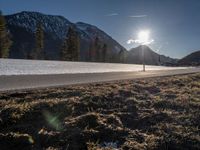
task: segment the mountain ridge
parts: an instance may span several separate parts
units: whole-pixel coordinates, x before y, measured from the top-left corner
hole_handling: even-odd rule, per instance
[[[200,65],[200,50],[196,51],[195,51],[187,55],[178,61],[178,64],[181,65],[187,65],[191,66],[192,65],[193,66]]]
[[[45,46],[46,44],[45,50],[48,55],[49,59],[59,60],[60,47],[62,44],[62,42],[66,37],[69,26],[71,25],[75,26],[75,29],[78,33],[81,40],[80,41],[81,48],[80,51],[81,57],[81,61],[88,61],[87,54],[90,46],[95,37],[97,37],[101,40],[102,44],[106,43],[111,52],[110,52],[113,58],[120,49],[126,49],[116,41],[110,36],[96,26],[81,22],[73,23],[61,16],[52,15],[48,15],[41,13],[37,12],[33,12],[23,11],[24,12],[16,13],[12,15],[5,16],[7,23],[8,29],[10,30],[13,37],[14,44],[11,48],[11,58],[23,58],[26,56],[22,53],[26,53],[31,50],[28,49],[33,49],[34,37],[33,33],[36,29],[37,22],[42,22],[43,26],[46,37],[45,42]],[[25,39],[21,36],[19,37],[19,29],[26,38],[27,36],[29,40]],[[85,26],[84,31],[81,27]],[[22,39],[15,39],[17,37]],[[54,45],[51,43],[55,43]]]
[[[143,56],[142,51],[144,51],[144,62],[149,65],[172,65],[176,64],[177,61],[178,60],[164,55],[159,54],[154,51],[148,46],[144,45],[140,45],[140,46],[133,48],[129,50],[128,62],[131,63],[142,64],[143,62]]]
[[[139,60],[140,52],[135,52],[131,51],[134,49],[138,51],[142,51],[140,47],[136,47],[129,51],[128,51],[121,45],[109,35],[105,32],[97,27],[97,26],[82,22],[73,23],[64,17],[59,15],[52,15],[44,14],[39,12],[27,11],[24,11],[10,15],[6,15],[5,18],[6,19],[8,28],[12,35],[13,45],[11,48],[10,57],[13,58],[26,58],[30,52],[34,47],[34,33],[36,29],[37,22],[41,22],[43,25],[45,37],[44,44],[45,42],[45,52],[47,55],[47,59],[54,60],[60,60],[59,55],[60,57],[60,49],[63,41],[66,37],[69,26],[73,25],[78,33],[80,38],[80,49],[81,61],[89,61],[88,56],[89,49],[92,43],[97,36],[102,44],[107,44],[110,56],[108,57],[113,60],[109,61],[110,62],[137,63],[141,63],[141,60]],[[150,48],[145,47],[147,51],[146,53],[153,58],[146,58],[146,63],[152,65],[164,65],[176,62],[175,59],[170,58],[163,55],[159,55]],[[121,51],[124,56],[123,61],[121,61],[119,54]],[[158,56],[162,58],[163,62],[158,62]],[[139,55],[135,56],[134,57],[134,53],[137,54]]]

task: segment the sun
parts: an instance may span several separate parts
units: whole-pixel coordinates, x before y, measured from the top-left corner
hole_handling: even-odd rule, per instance
[[[139,32],[138,35],[138,40],[140,44],[144,45],[149,42],[149,38],[150,34],[149,30],[143,30]]]

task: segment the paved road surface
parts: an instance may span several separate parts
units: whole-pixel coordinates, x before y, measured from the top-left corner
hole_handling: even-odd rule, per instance
[[[190,68],[188,69],[168,70],[158,71],[136,72],[130,72],[100,73],[93,73],[73,74],[65,74],[45,75],[18,75],[4,76],[0,76],[0,91],[15,90],[26,89],[37,88],[50,87],[67,85],[78,84],[88,83],[99,82],[112,81],[117,80],[132,79],[145,78],[149,77],[166,76],[181,74],[186,74],[191,73],[200,72],[200,68]]]

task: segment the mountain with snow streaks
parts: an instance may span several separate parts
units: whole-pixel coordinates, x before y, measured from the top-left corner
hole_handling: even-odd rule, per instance
[[[80,39],[80,61],[92,61],[89,57],[90,50],[93,50],[96,37],[99,41],[100,47],[106,45],[107,51],[107,55],[106,62],[114,62],[127,63],[142,64],[142,56],[141,54],[142,50],[142,46],[137,47],[132,49],[128,51],[110,36],[96,26],[92,25],[82,22],[73,23],[61,16],[53,15],[48,15],[37,12],[30,12],[24,11],[22,12],[5,16],[6,21],[8,29],[11,35],[11,39],[13,43],[11,48],[9,58],[25,59],[29,59],[31,52],[35,47],[35,34],[38,23],[42,24],[42,26],[44,33],[44,47],[45,59],[52,60],[61,60],[61,50],[63,42],[66,38],[69,27],[73,26],[74,30],[77,32]],[[177,60],[163,55],[158,54],[152,50],[147,46],[143,46],[145,53],[145,63],[151,65],[172,65],[176,64]],[[100,61],[98,60],[92,60],[95,61]]]
[[[26,30],[31,32],[34,33],[36,29],[36,26],[38,22],[42,23],[43,27],[45,32],[54,34],[56,36],[62,39],[63,38],[65,37],[67,30],[68,25],[71,25],[72,23],[68,21],[68,20],[61,16],[45,15],[41,13],[35,12],[24,12],[26,11],[12,15],[10,15],[6,16],[7,24],[11,26],[17,26],[23,28],[27,29]]]
[[[81,61],[88,61],[88,52],[92,42],[93,42],[97,36],[102,45],[106,44],[110,52],[110,57],[114,58],[121,49],[125,50],[125,48],[100,29],[92,25],[81,22],[73,23],[61,16],[50,15],[46,15],[38,12],[30,12],[24,11],[19,13],[5,16],[7,22],[7,26],[12,36],[13,44],[11,48],[10,55],[11,58],[27,58],[27,56],[34,47],[35,39],[34,34],[38,22],[43,25],[44,35],[45,35],[44,44],[45,45],[44,49],[48,59],[55,60],[59,60],[60,51],[61,47],[63,41],[66,37],[69,26],[73,26],[78,34],[80,38],[80,52],[81,58],[80,56]],[[113,60],[113,62],[118,60],[111,59]]]

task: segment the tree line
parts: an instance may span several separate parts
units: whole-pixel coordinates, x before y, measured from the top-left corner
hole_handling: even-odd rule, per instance
[[[0,58],[7,58],[9,55],[9,48],[10,48],[12,44],[12,40],[11,42],[10,37],[11,39],[10,34],[6,28],[6,23],[1,11],[0,12]]]
[[[90,41],[89,49],[87,53],[87,61],[94,62],[112,62],[116,60],[119,62],[124,62],[124,50],[120,50],[118,54],[117,55],[113,55],[113,54],[109,49],[107,44],[102,42],[98,36],[96,36],[94,40],[93,38],[91,43]],[[80,61],[80,38],[78,32],[75,27],[76,26],[70,25],[68,29],[67,33],[61,45],[60,52],[60,60],[67,61]],[[44,59],[42,60],[48,59],[47,53],[45,51],[45,34],[43,26],[41,22],[37,22],[35,31],[34,36],[35,41],[34,48],[27,54],[27,58],[30,59]],[[9,56],[9,50],[12,44],[11,38],[10,34],[6,28],[6,22],[0,10],[0,58],[8,58]]]

